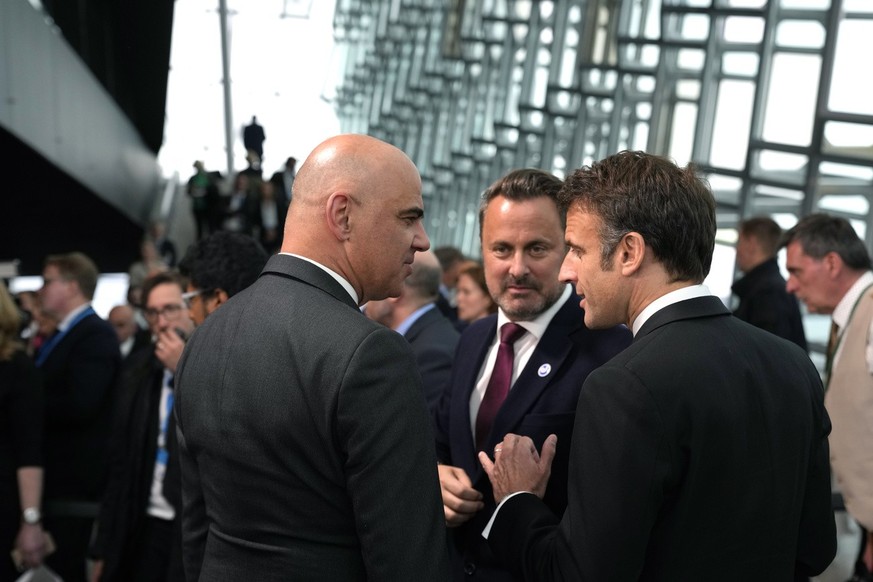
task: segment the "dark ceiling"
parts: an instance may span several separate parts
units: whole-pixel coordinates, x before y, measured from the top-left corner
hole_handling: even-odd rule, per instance
[[[20,274],[39,274],[46,254],[79,250],[91,256],[102,272],[125,272],[137,257],[142,228],[4,129],[0,128],[0,143],[10,171],[4,173],[11,178],[0,212],[0,260],[18,259]],[[126,114],[148,148],[156,154],[162,146],[174,2],[170,0],[43,0],[43,5],[68,42]]]

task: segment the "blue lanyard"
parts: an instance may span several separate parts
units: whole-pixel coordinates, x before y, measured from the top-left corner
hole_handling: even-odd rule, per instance
[[[95,314],[95,312],[91,306],[89,306],[80,313],[71,321],[66,330],[55,334],[42,346],[37,356],[35,363],[36,367],[41,367],[48,357],[51,352],[61,340],[70,330],[87,316]]]
[[[162,423],[161,423],[158,441],[158,448],[156,458],[158,463],[166,466],[168,460],[169,454],[167,447],[167,432],[170,416],[173,410],[174,396],[174,392],[172,388],[167,392],[166,405],[166,413]]]

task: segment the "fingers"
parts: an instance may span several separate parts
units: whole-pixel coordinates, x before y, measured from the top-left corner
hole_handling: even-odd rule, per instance
[[[556,454],[557,444],[557,436],[554,434],[550,434],[543,443],[541,455],[541,465],[551,468],[550,467]]]
[[[478,458],[489,479],[492,479],[494,468],[494,464],[485,452],[478,452]]]

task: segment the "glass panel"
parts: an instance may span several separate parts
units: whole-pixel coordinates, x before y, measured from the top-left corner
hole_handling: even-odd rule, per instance
[[[820,22],[809,20],[787,20],[779,23],[776,32],[776,45],[782,47],[821,48],[825,45],[826,32],[824,26]]]
[[[751,82],[726,80],[721,82],[718,93],[712,141],[714,145],[710,154],[710,159],[713,166],[740,170],[744,168],[748,148],[750,127],[754,98],[755,85]]]
[[[830,0],[780,0],[780,4],[782,8],[798,10],[822,10],[830,8],[831,4]]]
[[[868,73],[862,74],[861,71],[869,71],[870,56],[873,52],[873,19],[869,20],[844,20],[840,25],[837,39],[834,65],[828,105],[831,110],[873,115],[873,76]]]
[[[829,121],[825,123],[823,149],[826,153],[863,158],[873,160],[873,125]]]
[[[778,53],[774,57],[764,120],[763,137],[766,141],[803,146],[810,145],[816,102],[821,56],[810,55]]]
[[[756,53],[746,52],[727,52],[723,55],[722,62],[722,72],[729,75],[750,76],[756,75],[758,71],[759,58]]]
[[[724,32],[724,39],[729,42],[736,43],[759,43],[763,40],[764,22],[763,18],[730,16],[725,19]]]
[[[672,158],[681,166],[686,165],[692,158],[692,150],[693,142],[692,138],[696,125],[698,108],[696,104],[688,103],[679,103],[675,105],[674,113],[669,155]]]

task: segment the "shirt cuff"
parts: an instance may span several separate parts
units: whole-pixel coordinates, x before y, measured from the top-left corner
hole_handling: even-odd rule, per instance
[[[528,494],[533,495],[533,493],[528,491],[519,491],[506,496],[500,503],[497,507],[480,535],[487,540],[494,522],[496,518],[497,514],[504,504],[511,498],[518,495],[523,494]]]

